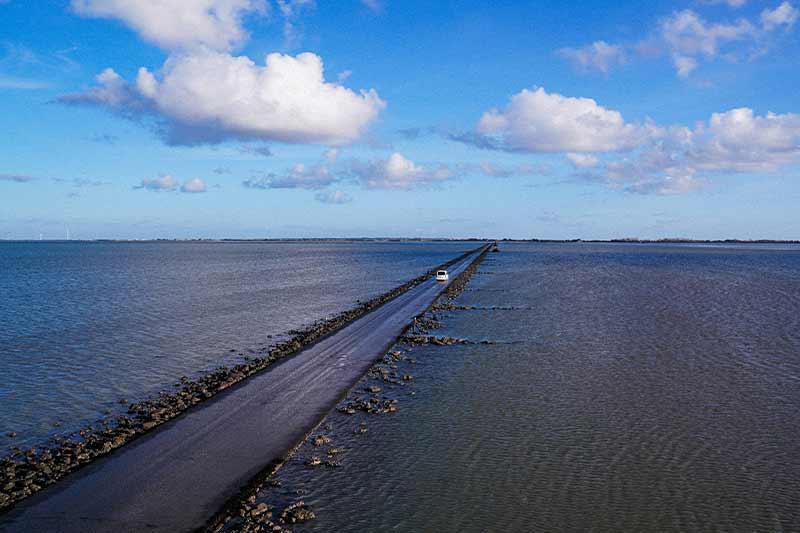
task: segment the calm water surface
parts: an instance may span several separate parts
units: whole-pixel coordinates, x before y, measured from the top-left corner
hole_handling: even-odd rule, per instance
[[[595,245],[508,245],[489,257],[457,303],[480,309],[447,312],[441,334],[498,344],[412,348],[414,385],[390,393],[400,398],[399,412],[384,417],[332,413],[334,444],[346,449],[339,469],[311,469],[302,465],[302,455],[280,472],[283,498],[290,502],[298,488],[318,517],[295,531],[799,531],[800,524],[800,248]],[[366,420],[368,435],[354,436],[352,429]]]
[[[471,243],[0,243],[0,445],[30,445],[58,432],[73,430],[100,417],[107,410],[120,410],[119,399],[139,399],[169,387],[182,375],[192,376],[277,342],[281,335],[354,306],[356,302],[380,294],[477,245]],[[12,430],[20,435],[13,440],[6,436]]]

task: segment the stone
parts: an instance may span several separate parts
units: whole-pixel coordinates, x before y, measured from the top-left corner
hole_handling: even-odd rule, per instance
[[[269,509],[268,505],[265,503],[259,503],[255,508],[250,511],[250,515],[254,517],[261,515],[267,512]]]

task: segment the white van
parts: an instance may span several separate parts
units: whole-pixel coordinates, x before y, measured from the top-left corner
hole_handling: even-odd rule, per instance
[[[447,271],[445,270],[438,270],[436,274],[436,280],[439,281],[448,281],[449,279],[449,275]]]

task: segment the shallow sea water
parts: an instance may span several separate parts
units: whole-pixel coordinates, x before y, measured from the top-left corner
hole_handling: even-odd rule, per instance
[[[234,362],[276,343],[290,331],[353,307],[357,301],[370,299],[478,245],[474,243],[273,242],[221,243],[204,242],[66,243],[0,243],[0,446],[37,444],[52,435],[76,429],[108,413],[124,409],[119,399],[138,400],[171,387],[181,375],[194,376],[223,364]]]
[[[325,450],[308,444],[275,476],[282,486],[262,492],[262,500],[280,505],[303,499],[318,517],[293,531],[462,531],[800,531],[800,248],[609,245],[503,244],[501,254],[491,254],[456,303],[476,308],[440,313],[444,327],[431,333],[495,344],[414,347],[404,354],[417,362],[399,362],[397,371],[415,376],[409,385],[384,387],[382,394],[399,400],[397,414],[379,415],[331,413],[321,428],[342,451],[340,468],[307,467],[304,460]],[[356,431],[363,422],[369,430],[364,435]]]

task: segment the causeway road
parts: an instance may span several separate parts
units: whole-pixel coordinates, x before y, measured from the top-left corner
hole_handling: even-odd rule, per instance
[[[110,454],[90,464],[15,506],[0,518],[0,531],[97,532],[124,532],[128,531],[175,532],[201,530],[227,501],[269,464],[281,460],[313,429],[416,317],[429,307],[449,284],[428,279],[297,354],[221,393]],[[450,267],[451,281],[476,259],[481,251],[477,251]]]

